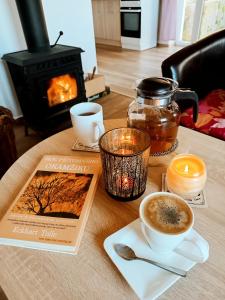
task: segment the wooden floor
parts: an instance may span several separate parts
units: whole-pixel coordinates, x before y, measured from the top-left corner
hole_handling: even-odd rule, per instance
[[[149,77],[156,76],[162,76],[161,71],[161,65],[163,60],[180,49],[181,48],[176,46],[170,47],[162,46],[155,48],[149,49],[142,51],[136,51],[113,47],[107,47],[97,46],[97,56],[98,72],[105,76],[106,83],[110,86],[111,90],[128,96],[134,96],[135,94],[136,80]]]
[[[128,106],[135,94],[135,80],[142,78],[153,76],[161,76],[161,64],[164,59],[179,49],[176,47],[159,47],[142,51],[126,50],[114,47],[113,48],[97,47],[97,54],[98,72],[105,75],[106,84],[110,87],[111,91],[116,91],[95,101],[103,106],[104,119],[126,118]],[[24,126],[18,123],[15,128],[17,150],[19,157],[30,148],[42,140],[43,139],[30,129],[28,137],[24,135]]]

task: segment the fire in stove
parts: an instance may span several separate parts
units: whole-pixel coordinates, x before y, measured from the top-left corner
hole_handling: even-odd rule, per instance
[[[77,84],[76,79],[72,76],[68,74],[64,75],[63,75],[52,78],[49,83],[49,87],[47,91],[48,101],[49,106],[51,107],[60,103],[62,103],[76,98],[78,94]]]

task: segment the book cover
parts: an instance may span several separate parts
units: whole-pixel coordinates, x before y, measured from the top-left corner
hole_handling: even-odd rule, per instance
[[[99,158],[86,158],[75,156],[45,155],[40,162],[0,222],[0,244],[31,248],[37,249],[76,254],[78,250],[88,216],[90,211],[100,174],[101,165]]]

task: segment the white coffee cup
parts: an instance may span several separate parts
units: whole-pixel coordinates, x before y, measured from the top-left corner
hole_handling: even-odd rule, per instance
[[[163,254],[167,255],[173,252],[173,251],[186,257],[187,258],[197,262],[204,262],[208,258],[209,252],[209,248],[208,244],[197,232],[193,230],[194,218],[194,214],[191,208],[183,198],[174,194],[166,192],[155,192],[145,197],[142,201],[140,205],[139,211],[139,215],[141,220],[141,228],[144,236],[146,240],[150,246],[152,250],[159,254]],[[182,231],[178,232],[167,232],[163,230],[159,227],[153,225],[150,220],[146,211],[146,210],[150,203],[154,199],[158,199],[162,196],[163,197],[169,197],[169,199],[177,199],[178,201],[182,201],[181,204],[184,204],[184,210],[187,211],[190,217],[190,221],[187,226],[184,227]],[[188,247],[184,243],[192,243]],[[148,210],[153,211],[153,206]],[[159,219],[158,217],[155,224],[157,224]],[[160,199],[163,201],[163,198]]]
[[[71,119],[73,126],[74,133],[79,142],[85,146],[93,146],[97,144],[100,137],[105,131],[103,120],[103,115],[102,106],[96,103],[90,102],[82,102],[71,107],[70,112]]]

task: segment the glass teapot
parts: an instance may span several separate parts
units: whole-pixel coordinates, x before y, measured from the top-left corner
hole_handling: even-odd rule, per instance
[[[193,106],[193,121],[196,122],[198,114],[198,97],[195,92],[187,89],[180,89],[177,82],[168,78],[151,77],[143,80],[137,85],[137,98],[129,105],[128,112],[128,127],[132,127],[145,130],[149,133],[151,140],[151,155],[161,155],[166,154],[174,150],[177,144],[177,133],[181,115],[178,104],[175,102],[184,101],[191,101]]]

